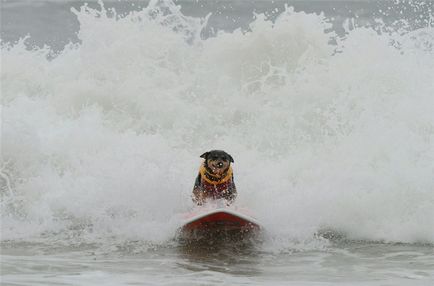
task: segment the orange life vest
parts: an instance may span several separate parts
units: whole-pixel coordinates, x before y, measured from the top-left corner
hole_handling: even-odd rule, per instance
[[[233,183],[233,172],[231,166],[226,173],[222,178],[218,178],[210,175],[203,164],[200,168],[199,172],[201,176],[201,184],[205,192],[214,199],[228,198],[231,194],[231,190]]]

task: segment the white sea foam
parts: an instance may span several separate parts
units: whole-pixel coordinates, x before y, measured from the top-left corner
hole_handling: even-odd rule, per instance
[[[280,246],[294,240],[308,240],[324,228],[338,231],[353,239],[411,242],[434,242],[434,75],[434,27],[398,34],[380,34],[368,28],[349,29],[344,39],[326,31],[329,27],[324,16],[294,12],[289,8],[273,23],[260,14],[251,25],[251,31],[220,32],[214,38],[200,39],[200,33],[207,20],[183,16],[174,4],[156,1],[143,10],[120,18],[110,11],[85,8],[75,12],[80,23],[79,44],[71,44],[53,58],[50,48],[28,50],[24,40],[14,45],[3,44],[1,77],[2,87],[2,240],[19,239],[38,239],[71,241],[140,240],[161,243],[171,239],[180,223],[180,214],[193,207],[190,195],[202,152],[216,148],[225,150],[235,157],[234,172],[239,194],[237,204],[248,207],[266,227],[269,235]]]

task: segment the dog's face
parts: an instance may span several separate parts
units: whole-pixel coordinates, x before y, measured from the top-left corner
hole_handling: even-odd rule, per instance
[[[227,171],[230,165],[230,163],[234,162],[232,156],[225,152],[220,150],[212,150],[201,155],[200,157],[205,159],[205,164],[208,169],[214,174],[219,175],[221,175]]]

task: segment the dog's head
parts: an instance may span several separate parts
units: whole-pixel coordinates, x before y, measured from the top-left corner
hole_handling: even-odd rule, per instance
[[[211,150],[213,151],[206,152],[199,157],[206,159],[205,160],[205,166],[207,170],[213,174],[221,176],[222,175],[229,169],[230,164],[234,162],[232,156],[225,152],[220,150]]]

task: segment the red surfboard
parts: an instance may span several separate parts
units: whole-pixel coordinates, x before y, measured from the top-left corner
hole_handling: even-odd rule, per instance
[[[181,229],[182,236],[200,236],[206,234],[210,235],[221,234],[244,234],[256,232],[261,229],[260,223],[255,219],[241,211],[229,208],[217,208],[215,209],[204,209],[199,212],[189,214]]]

